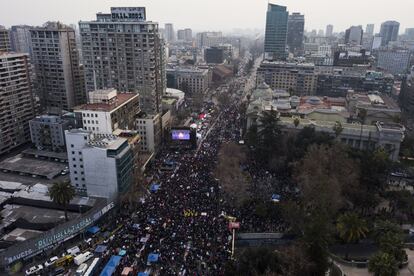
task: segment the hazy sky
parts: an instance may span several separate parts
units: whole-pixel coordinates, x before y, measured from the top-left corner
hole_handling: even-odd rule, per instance
[[[19,24],[40,25],[46,21],[59,20],[65,23],[76,23],[80,20],[89,20],[94,19],[97,12],[109,12],[111,6],[145,6],[147,10],[147,19],[162,24],[170,22],[174,23],[175,29],[189,27],[195,30],[231,30],[235,28],[258,28],[263,29],[265,24],[265,14],[268,0],[0,0],[0,25],[10,26]],[[414,0],[297,0],[272,0],[271,3],[287,5],[289,12],[300,12],[305,14],[306,29],[325,29],[326,24],[333,24],[335,32],[342,31],[351,25],[365,25],[369,23],[375,23],[375,31],[378,32],[380,23],[387,20],[398,20],[401,24],[400,32],[404,31],[406,27],[414,27],[413,13],[414,9]]]

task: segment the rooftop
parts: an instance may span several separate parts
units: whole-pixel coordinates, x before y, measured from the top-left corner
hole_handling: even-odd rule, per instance
[[[76,111],[96,111],[111,112],[115,110],[134,98],[139,98],[138,94],[134,93],[118,93],[117,96],[117,100],[112,103],[90,103],[78,106],[73,109]]]
[[[92,139],[88,142],[89,147],[90,146],[108,149],[111,150],[115,150],[119,148],[127,139],[119,137],[115,135],[107,134],[95,134]]]

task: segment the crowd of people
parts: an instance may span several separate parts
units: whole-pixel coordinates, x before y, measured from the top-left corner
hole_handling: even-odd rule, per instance
[[[149,195],[141,199],[138,208],[128,212],[129,208],[124,208],[117,220],[117,225],[124,225],[108,244],[108,248],[103,257],[102,267],[112,255],[117,255],[121,251],[126,252],[114,275],[119,275],[124,267],[131,267],[135,273],[146,271],[163,275],[223,275],[226,262],[230,259],[232,252],[232,232],[228,229],[230,219],[240,221],[242,232],[280,232],[285,230],[285,225],[278,216],[264,220],[256,215],[253,204],[237,208],[230,204],[221,190],[219,180],[214,178],[214,170],[217,165],[218,152],[222,143],[233,142],[238,143],[241,139],[241,131],[244,119],[240,111],[240,99],[234,96],[234,101],[223,107],[219,115],[211,119],[211,129],[203,140],[197,151],[182,151],[173,153],[167,149],[160,152],[155,163],[147,173],[156,189],[150,189]],[[271,191],[287,197],[291,193],[285,189],[287,183],[277,181],[277,176],[269,173],[253,163],[244,165],[254,182],[263,185],[269,185]],[[175,163],[172,171],[160,171],[160,165],[166,161]],[[148,260],[150,254],[158,256],[156,260]]]
[[[162,151],[156,159],[164,161],[168,153],[168,160],[174,159],[175,169],[171,171],[160,171],[156,165],[147,173],[152,175],[152,182],[157,184],[157,189],[141,200],[139,207],[131,213],[123,211],[117,219],[119,224],[124,226],[113,238],[108,244],[108,248],[103,257],[102,266],[106,263],[112,255],[117,255],[122,249],[126,252],[115,274],[120,274],[124,267],[132,267],[135,272],[150,270],[157,272],[161,275],[222,275],[224,271],[224,266],[231,256],[231,232],[228,228],[228,218],[235,215],[227,212],[225,197],[221,193],[219,183],[212,175],[217,162],[217,154],[221,144],[230,140],[237,141],[240,137],[241,120],[237,100],[221,112],[209,134],[203,141],[196,154],[190,151],[173,154],[169,150]],[[156,261],[148,261],[149,254],[154,254],[159,257]]]

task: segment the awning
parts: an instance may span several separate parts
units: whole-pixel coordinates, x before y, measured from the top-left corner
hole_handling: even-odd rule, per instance
[[[95,234],[100,231],[100,228],[98,226],[94,226],[89,228],[88,228],[87,232],[92,233],[90,234]]]

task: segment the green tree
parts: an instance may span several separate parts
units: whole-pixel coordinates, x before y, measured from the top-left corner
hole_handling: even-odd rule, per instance
[[[348,243],[353,243],[357,242],[361,239],[366,237],[368,230],[365,220],[361,219],[357,214],[353,213],[342,214],[338,219],[337,226],[337,230],[341,239]]]
[[[373,235],[380,248],[380,251],[389,254],[394,257],[394,258],[399,265],[407,261],[407,256],[404,247],[403,233],[401,228],[397,225],[389,221],[378,221],[375,226]]]
[[[259,119],[258,133],[259,137],[259,141],[258,146],[260,153],[263,157],[263,160],[268,163],[271,159],[273,157],[277,154],[280,149],[281,141],[281,130],[279,124],[278,112],[272,109],[267,111],[262,112],[262,116]]]
[[[67,208],[70,202],[75,196],[75,190],[68,180],[63,182],[58,182],[54,183],[50,188],[49,186],[49,196],[52,200],[55,203],[63,207],[64,209],[65,216],[65,220],[68,221]]]
[[[390,254],[385,252],[380,252],[375,255],[369,260],[368,268],[370,272],[374,273],[375,276],[394,276],[398,275],[398,263],[393,255]]]

